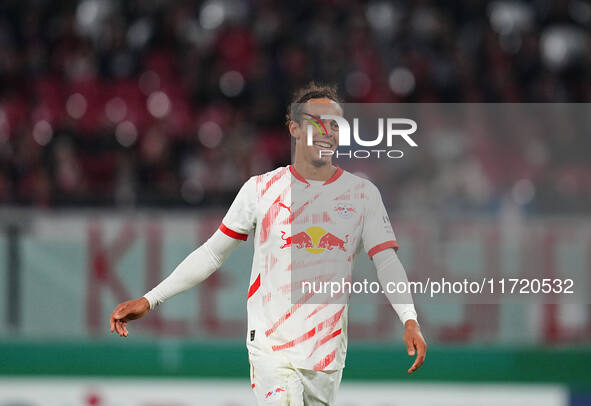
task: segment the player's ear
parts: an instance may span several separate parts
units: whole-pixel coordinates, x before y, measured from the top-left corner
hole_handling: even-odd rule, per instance
[[[289,131],[292,137],[296,139],[299,139],[300,135],[300,130],[299,132],[300,127],[298,123],[292,120],[289,123]]]

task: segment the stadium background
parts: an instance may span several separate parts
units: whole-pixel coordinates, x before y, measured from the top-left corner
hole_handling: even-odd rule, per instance
[[[6,1],[0,3],[0,320],[0,405],[85,404],[254,404],[248,393],[244,308],[252,247],[244,244],[214,276],[198,288],[175,299],[132,327],[132,337],[124,341],[107,333],[108,316],[117,302],[142,295],[213,231],[240,185],[250,176],[290,162],[290,149],[283,121],[290,90],[311,80],[338,82],[346,102],[587,103],[591,97],[589,41],[591,6],[585,1],[473,2],[240,1]],[[519,395],[538,396],[538,404],[590,404],[591,318],[588,306],[524,305],[425,306],[417,305],[430,346],[426,366],[411,378],[405,372],[410,362],[403,349],[394,313],[385,306],[360,305],[351,315],[351,341],[341,400],[352,404],[397,404],[423,397],[419,404],[519,403]],[[483,222],[503,225],[508,201],[516,204],[527,217],[526,250],[512,254],[519,259],[542,255],[534,266],[591,268],[589,222],[591,207],[590,135],[567,139],[550,131],[531,138],[491,136],[485,148],[474,148],[467,139],[458,139],[460,153],[447,157],[427,155],[381,187],[397,191],[390,208],[397,235],[416,251],[425,242],[408,230],[437,228],[431,247],[460,244],[459,265],[471,261],[493,268],[501,259]],[[206,401],[186,400],[197,393],[210,394]],[[559,255],[550,248],[560,244],[571,250]],[[461,218],[463,232],[448,231]],[[400,253],[409,262],[410,250]]]

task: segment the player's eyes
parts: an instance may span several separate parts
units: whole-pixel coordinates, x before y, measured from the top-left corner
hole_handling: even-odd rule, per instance
[[[337,121],[331,121],[330,126],[331,130],[336,131],[338,131],[339,128],[337,123],[335,122]]]

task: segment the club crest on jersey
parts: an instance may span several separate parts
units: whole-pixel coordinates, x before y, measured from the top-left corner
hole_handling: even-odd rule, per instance
[[[284,242],[280,247],[282,249],[290,247],[305,249],[310,253],[317,254],[324,252],[326,250],[331,251],[335,248],[344,252],[348,250],[344,247],[348,243],[349,237],[348,233],[343,239],[329,232],[323,228],[318,226],[313,226],[303,231],[290,236],[286,235],[285,231],[281,231],[281,237]]]
[[[347,203],[339,203],[334,207],[334,211],[342,218],[348,219],[351,218],[356,211],[354,207],[351,204]]]
[[[285,390],[285,389],[281,387],[277,387],[272,390],[267,392],[265,395],[265,399],[268,400],[274,400],[279,398]]]

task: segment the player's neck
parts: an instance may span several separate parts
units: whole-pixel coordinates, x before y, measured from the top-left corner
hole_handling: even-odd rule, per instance
[[[325,181],[329,179],[333,176],[337,169],[335,166],[329,163],[320,167],[315,166],[310,162],[300,159],[296,155],[293,165],[296,171],[303,177],[308,180],[314,180]]]

